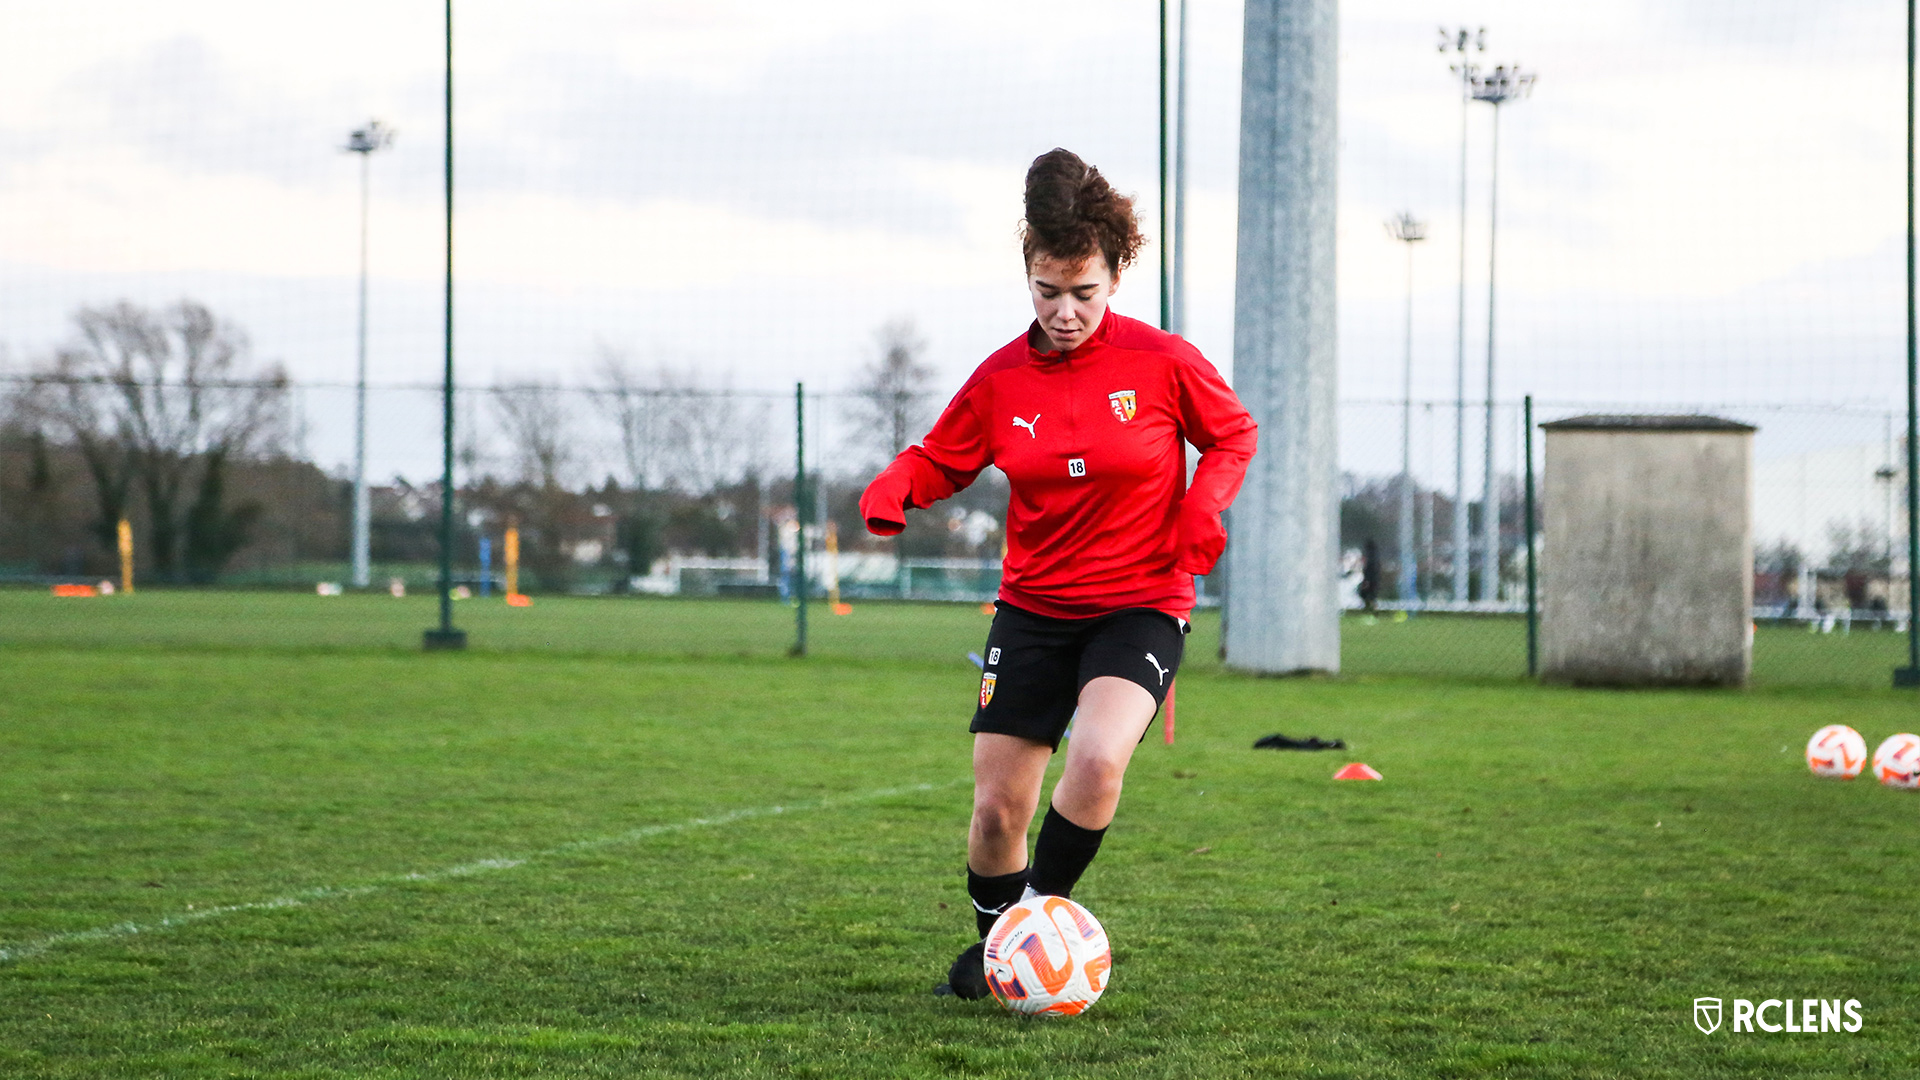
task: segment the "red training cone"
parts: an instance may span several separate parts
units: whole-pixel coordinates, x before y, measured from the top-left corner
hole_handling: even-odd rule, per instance
[[[1367,764],[1356,762],[1347,765],[1334,775],[1333,780],[1367,780],[1378,781],[1384,779],[1380,773]]]

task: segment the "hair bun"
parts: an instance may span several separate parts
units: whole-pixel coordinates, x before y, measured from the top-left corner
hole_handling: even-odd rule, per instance
[[[1068,150],[1057,147],[1035,159],[1027,172],[1025,190],[1025,219],[1022,226],[1023,255],[1029,267],[1039,255],[1079,264],[1099,252],[1115,275],[1133,262],[1144,242],[1131,199],[1115,191],[1099,171]]]

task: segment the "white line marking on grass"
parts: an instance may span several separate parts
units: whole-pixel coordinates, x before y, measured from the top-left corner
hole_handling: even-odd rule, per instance
[[[957,786],[967,780],[956,780],[941,784],[926,783],[880,789],[858,794],[825,798],[813,802],[741,809],[714,816],[635,828],[618,834],[575,840],[518,857],[487,858],[434,870],[393,875],[355,886],[323,886],[269,899],[188,910],[171,914],[149,923],[125,922],[79,931],[61,933],[0,948],[0,964],[33,958],[60,946],[82,944],[160,932],[241,913],[307,906],[313,903],[364,896],[396,885],[447,880],[515,869],[537,860],[634,843],[660,836],[722,826],[750,819],[826,809],[848,804]]]

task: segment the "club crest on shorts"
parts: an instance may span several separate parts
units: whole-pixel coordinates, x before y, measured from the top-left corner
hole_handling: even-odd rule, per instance
[[[1124,423],[1129,421],[1135,417],[1137,409],[1137,399],[1135,390],[1121,390],[1108,395],[1111,408],[1117,419]]]
[[[997,681],[997,673],[984,673],[982,679],[979,697],[980,707],[984,708],[988,706],[993,697]]]

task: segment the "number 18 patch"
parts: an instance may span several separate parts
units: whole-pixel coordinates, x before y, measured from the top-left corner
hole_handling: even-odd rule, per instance
[[[982,708],[987,707],[992,699],[997,681],[997,673],[987,673],[983,675],[980,690],[979,703]]]

